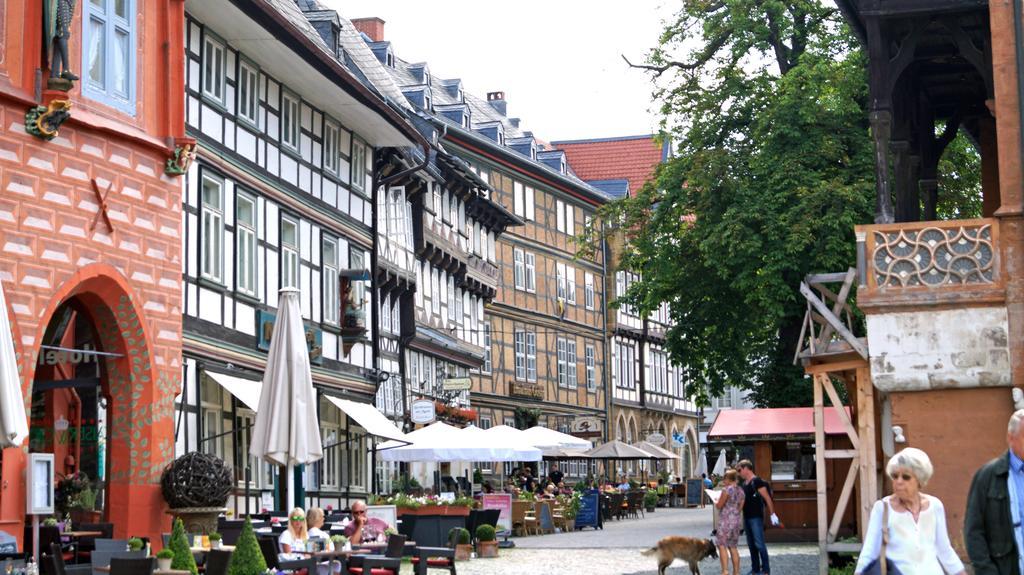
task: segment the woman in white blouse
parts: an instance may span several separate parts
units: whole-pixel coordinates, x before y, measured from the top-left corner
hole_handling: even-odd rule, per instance
[[[965,567],[951,546],[948,534],[944,506],[938,498],[919,492],[932,476],[933,467],[926,453],[917,448],[907,448],[894,455],[888,462],[886,470],[893,483],[893,494],[876,502],[873,508],[855,573],[861,575],[871,562],[879,558],[882,544],[883,517],[888,505],[888,541],[885,555],[903,575],[965,575]]]

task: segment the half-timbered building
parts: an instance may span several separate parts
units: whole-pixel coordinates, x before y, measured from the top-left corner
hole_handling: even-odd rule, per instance
[[[675,476],[688,477],[694,469],[699,452],[699,432],[696,406],[688,397],[681,369],[670,361],[665,345],[666,334],[672,323],[667,304],[663,304],[645,317],[631,305],[613,306],[615,300],[624,296],[632,283],[640,277],[621,265],[622,235],[615,233],[608,237],[607,310],[607,327],[609,342],[610,399],[609,424],[611,436],[625,442],[649,441],[680,455],[680,460],[667,462],[667,467]],[[552,146],[565,152],[570,166],[579,177],[617,198],[635,193],[653,177],[656,166],[670,155],[669,141],[659,142],[653,135],[552,142]],[[632,475],[637,467],[625,462],[621,472]]]
[[[260,377],[282,287],[298,287],[315,385],[319,392],[319,420],[325,448],[325,459],[303,470],[302,484],[310,505],[344,505],[350,496],[364,496],[372,487],[371,459],[364,430],[330,400],[337,396],[373,404],[377,393],[379,369],[370,340],[377,317],[370,291],[377,170],[400,148],[426,144],[408,121],[367,84],[344,42],[342,22],[335,13],[289,0],[245,3],[206,0],[186,3],[186,117],[188,134],[197,139],[201,152],[187,175],[183,203],[184,398],[179,410],[177,451],[199,450],[215,453],[234,465],[239,495],[248,487],[249,501],[237,497],[230,504],[237,510],[291,507],[273,499],[277,470],[248,455],[249,428],[255,417]]]

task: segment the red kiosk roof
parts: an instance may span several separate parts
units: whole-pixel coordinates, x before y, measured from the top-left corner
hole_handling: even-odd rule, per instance
[[[799,408],[731,409],[721,410],[708,434],[709,438],[725,439],[734,438],[776,436],[813,436],[814,430],[813,407],[801,407]],[[826,406],[825,411],[825,434],[836,435],[846,433],[838,414],[832,406]]]

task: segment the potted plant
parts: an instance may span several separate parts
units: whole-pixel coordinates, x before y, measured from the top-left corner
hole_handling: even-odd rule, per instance
[[[476,528],[477,545],[478,557],[485,558],[493,558],[498,556],[498,543],[496,539],[496,532],[494,527],[483,523]]]
[[[473,547],[471,544],[470,532],[466,528],[455,527],[449,533],[449,541],[455,541],[455,561],[462,561],[469,560],[473,551]]]
[[[230,558],[227,573],[229,575],[264,575],[267,571],[267,566],[254,532],[251,522],[247,517],[234,550]]]
[[[181,519],[176,518],[173,524],[171,536],[168,543],[167,548],[172,551],[173,555],[171,569],[176,570],[189,571],[193,575],[197,575],[197,568],[185,530],[184,525]],[[258,546],[253,533],[253,542]]]
[[[331,540],[333,544],[336,551],[347,550],[348,545],[349,541],[346,536],[336,534],[331,536]]]
[[[168,547],[158,552],[156,556],[157,557],[158,569],[162,571],[169,571],[175,554]]]
[[[55,527],[59,524],[58,523],[56,519],[52,517],[48,517],[43,521],[43,525],[46,526],[51,527]]]
[[[191,452],[178,457],[165,468],[161,477],[161,492],[170,509],[169,513],[182,520],[188,533],[199,534],[208,534],[216,531],[218,516],[226,511],[225,505],[234,483],[232,470],[217,456],[205,453]]]
[[[133,537],[128,540],[128,550],[134,552],[141,551],[144,545],[143,540],[137,537]]]
[[[573,531],[575,528],[575,519],[578,515],[582,501],[582,493],[578,491],[574,491],[567,499],[564,504],[562,514],[565,521],[565,525],[566,531]]]
[[[647,489],[644,495],[643,501],[646,512],[653,513],[657,504],[659,498],[656,490],[652,489]]]
[[[210,543],[210,547],[213,549],[221,549],[222,535],[216,532],[211,532],[208,536]]]

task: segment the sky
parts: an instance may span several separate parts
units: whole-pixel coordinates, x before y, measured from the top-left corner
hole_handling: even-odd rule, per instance
[[[548,141],[647,134],[656,131],[658,117],[651,99],[652,85],[647,73],[627,67],[621,55],[638,64],[655,44],[665,19],[671,18],[673,3],[666,0],[633,0],[627,3],[604,0],[519,0],[511,3],[488,0],[320,0],[348,19],[376,16],[385,20],[385,40],[390,41],[397,57],[410,62],[427,62],[434,77],[461,78],[467,91],[481,97],[493,91],[505,91],[509,116],[522,118],[521,128],[533,131],[537,138]]]

